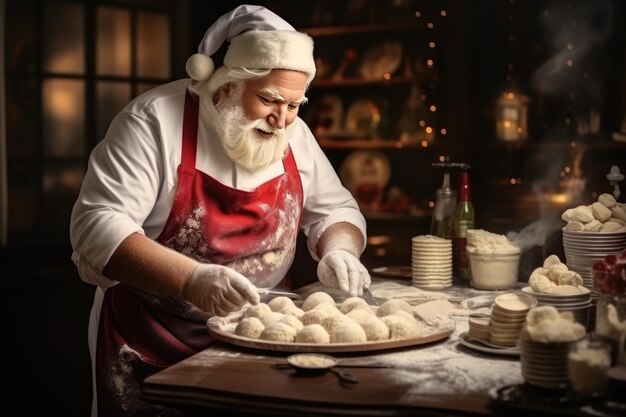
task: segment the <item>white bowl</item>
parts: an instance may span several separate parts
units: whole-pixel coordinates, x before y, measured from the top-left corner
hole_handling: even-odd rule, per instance
[[[515,287],[518,280],[520,253],[514,254],[481,253],[467,250],[467,255],[469,260],[471,283],[472,287],[479,289],[488,290],[507,289]]]

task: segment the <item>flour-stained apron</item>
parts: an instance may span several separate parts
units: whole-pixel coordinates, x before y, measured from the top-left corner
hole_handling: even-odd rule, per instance
[[[157,239],[160,243],[201,262],[227,265],[247,277],[258,287],[289,286],[282,281],[286,275],[294,257],[302,207],[303,194],[300,177],[291,149],[283,161],[284,173],[262,184],[253,191],[243,191],[225,185],[196,168],[197,131],[199,114],[199,98],[188,91],[185,98],[182,140],[182,155],[179,167],[176,194],[169,217],[161,234]],[[141,416],[172,415],[174,411],[145,403],[140,400],[141,382],[146,377],[208,347],[214,341],[207,332],[206,321],[209,316],[191,304],[178,298],[161,296],[122,284],[106,289],[101,310],[97,342],[96,379],[99,417],[141,415]]]

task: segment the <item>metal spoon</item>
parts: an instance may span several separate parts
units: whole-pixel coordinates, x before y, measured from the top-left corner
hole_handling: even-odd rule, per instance
[[[322,372],[329,371],[335,374],[341,382],[355,384],[359,382],[357,378],[349,372],[342,370],[334,369],[338,362],[335,358],[329,355],[309,353],[291,355],[286,358],[287,364],[275,364],[274,367],[278,369],[283,369],[288,366],[299,372],[307,374],[321,373]]]

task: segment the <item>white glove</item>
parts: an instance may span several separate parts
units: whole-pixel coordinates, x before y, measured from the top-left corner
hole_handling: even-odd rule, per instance
[[[183,290],[182,297],[208,313],[220,316],[225,316],[234,311],[238,310],[248,302],[254,305],[258,304],[260,300],[256,287],[244,276],[231,268],[222,265],[208,264],[200,264],[194,269]]]
[[[369,288],[371,281],[370,275],[365,267],[355,256],[348,252],[343,250],[333,250],[324,255],[320,261],[317,268],[317,274],[319,281],[328,286],[337,289],[347,293],[351,296],[362,296],[363,290]]]

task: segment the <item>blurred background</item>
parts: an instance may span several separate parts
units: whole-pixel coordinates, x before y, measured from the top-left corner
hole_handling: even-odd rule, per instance
[[[355,195],[368,220],[368,246],[363,259],[367,267],[410,264],[410,237],[429,233],[437,188],[441,186],[444,170],[431,165],[437,162],[469,163],[476,227],[501,234],[517,233],[525,244],[519,278],[526,279],[540,258],[560,251],[560,214],[567,208],[595,201],[600,193],[613,193],[624,203],[619,177],[607,176],[612,168],[626,172],[626,4],[616,0],[474,0],[403,0],[299,1],[276,0],[253,2],[266,6],[315,39],[317,74],[300,115],[310,126],[343,182]],[[132,98],[157,85],[186,76],[184,66],[213,20],[242,2],[187,0],[63,0],[1,0],[0,69],[0,258],[2,263],[3,325],[9,360],[10,389],[2,394],[31,415],[87,415],[92,397],[86,331],[93,288],[81,282],[70,260],[69,218],[92,148],[102,139],[112,118]],[[314,273],[310,260],[300,257],[294,266],[303,276]],[[458,171],[450,171],[453,189],[458,186]]]

